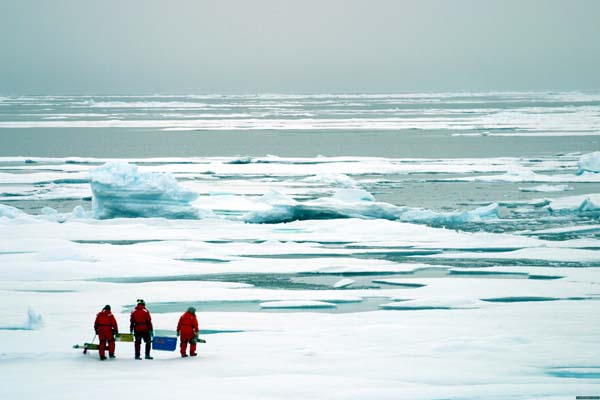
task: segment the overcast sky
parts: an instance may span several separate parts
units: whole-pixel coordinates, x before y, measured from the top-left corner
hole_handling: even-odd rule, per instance
[[[342,0],[214,0],[163,0],[0,0],[0,94],[266,93],[381,92],[478,90],[600,90],[600,0],[372,0],[364,1]]]

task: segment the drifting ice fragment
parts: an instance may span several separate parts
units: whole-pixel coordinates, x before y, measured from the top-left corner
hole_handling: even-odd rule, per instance
[[[198,210],[189,204],[198,197],[196,193],[182,188],[171,174],[165,173],[141,172],[136,165],[123,162],[108,162],[90,172],[91,184],[93,195],[92,210],[95,217],[99,219],[104,219],[120,217],[160,217],[176,219],[193,219],[198,218]]]
[[[43,320],[42,315],[36,312],[36,311],[29,307],[28,312],[28,318],[27,323],[26,325],[29,330],[33,330],[41,328],[43,325]]]
[[[350,177],[344,174],[326,173],[322,173],[302,179],[305,182],[316,183],[342,187],[353,188],[358,185],[356,181]]]
[[[88,217],[88,213],[86,211],[82,206],[78,205],[73,209],[72,216],[74,218],[80,218],[78,219],[86,218]]]
[[[592,152],[594,153],[589,153],[582,156],[581,157],[578,162],[578,170],[577,174],[580,175],[585,172],[600,173],[600,152]]]
[[[600,212],[600,194],[589,194],[585,195],[571,196],[558,199],[551,202],[548,207],[550,212],[563,214],[574,213],[596,213]]]
[[[340,280],[333,285],[334,288],[343,288],[353,284],[355,281],[351,279],[347,278]]]
[[[364,190],[360,189],[338,189],[332,197],[332,200],[349,203],[356,202],[371,202],[376,201],[372,194]]]
[[[42,210],[41,210],[46,219],[61,223],[63,223],[66,221],[66,217],[62,214],[58,213],[59,212],[55,209],[50,207],[43,207]]]
[[[43,319],[41,315],[31,308],[29,308],[28,311],[27,319],[24,323],[16,325],[0,325],[0,330],[35,330],[41,328],[43,325]]]
[[[520,187],[519,190],[523,192],[553,192],[570,191],[574,190],[574,188],[568,185],[537,185],[539,186],[527,187]]]

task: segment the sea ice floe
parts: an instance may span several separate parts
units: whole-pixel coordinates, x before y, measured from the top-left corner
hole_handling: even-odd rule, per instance
[[[355,180],[344,174],[326,173],[320,173],[303,179],[303,182],[316,183],[321,184],[341,187],[354,188],[358,186],[358,184]]]
[[[523,169],[517,169],[519,170],[510,171],[504,174],[496,175],[484,175],[465,177],[444,178],[443,181],[452,182],[510,182],[514,183],[531,182],[539,182],[558,183],[562,182],[577,183],[595,183],[600,182],[600,175],[586,171],[578,175],[572,174],[557,174],[551,175],[536,173],[535,171]]]
[[[20,174],[0,172],[0,184],[34,184],[49,183],[53,182],[59,184],[72,183],[76,184],[89,182],[86,172],[64,173],[66,172],[47,172],[25,173],[20,173]]]
[[[190,204],[198,195],[181,187],[172,175],[168,174],[139,171],[138,166],[124,162],[108,162],[102,166],[90,171],[91,185],[93,196],[92,208],[95,217],[101,219],[121,217],[159,217],[180,219],[195,218],[199,217],[199,211]]]
[[[537,185],[539,186],[527,187],[520,187],[519,190],[523,192],[553,192],[570,191],[574,190],[572,186],[566,185]]]
[[[566,227],[544,229],[529,231],[520,232],[521,234],[534,235],[545,235],[543,236],[551,235],[559,237],[563,235],[567,235],[574,234],[579,235],[583,234],[600,233],[600,225],[596,224],[594,225],[578,225]]]
[[[310,301],[304,300],[300,301],[291,300],[287,301],[275,301],[259,303],[261,308],[270,309],[279,309],[302,308],[337,308],[336,304],[328,302],[318,301]]]
[[[568,300],[575,301],[579,301],[589,299],[584,297],[575,297],[561,298],[555,297],[533,296],[512,296],[508,297],[488,298],[480,299],[485,302],[496,303],[525,303],[529,302],[552,301]]]
[[[600,172],[600,152],[597,151],[583,155],[579,160],[577,164],[578,166],[578,174],[582,174],[585,172],[589,172],[596,173]]]
[[[351,285],[356,282],[353,279],[345,278],[334,283],[333,287],[336,288],[342,288],[347,287]]]
[[[59,184],[50,183],[46,185],[39,184],[18,186],[12,185],[2,188],[0,183],[0,201],[4,200],[33,201],[42,201],[55,200],[59,201],[66,200],[86,200],[91,197],[91,191],[88,183],[75,185]]]
[[[600,194],[588,194],[586,195],[570,196],[557,199],[551,202],[548,206],[549,211],[553,213],[558,213],[562,214],[567,213],[596,213],[600,212]]]
[[[467,252],[437,254],[431,257],[447,259],[502,259],[525,260],[538,260],[562,262],[575,262],[584,263],[582,262],[596,263],[600,263],[600,252],[593,250],[570,248],[556,248],[539,247],[537,248],[529,248],[506,252],[479,252],[475,253]]]
[[[360,189],[337,189],[334,193],[331,199],[334,200],[346,203],[367,202],[374,202],[375,200],[372,194],[364,190]]]
[[[460,309],[480,308],[481,302],[475,299],[459,298],[450,299],[448,298],[442,299],[433,297],[435,298],[426,298],[414,300],[395,301],[393,302],[380,305],[380,308],[387,310],[413,310]]]
[[[378,283],[397,286],[402,287],[413,288],[417,288],[426,286],[427,285],[421,283],[411,282],[405,279],[391,278],[387,279],[377,279],[373,280],[373,283]]]

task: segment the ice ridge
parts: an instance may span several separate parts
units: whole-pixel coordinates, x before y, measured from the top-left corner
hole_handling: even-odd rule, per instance
[[[269,206],[265,209],[252,211],[242,216],[245,221],[251,223],[279,223],[303,220],[336,219],[345,218],[379,219],[450,226],[496,218],[499,218],[499,205],[495,203],[469,211],[440,212],[418,208],[404,207],[382,202],[377,202],[370,193],[360,189],[340,189],[331,197],[302,202],[297,201],[277,192],[271,192],[262,197],[259,201]]]

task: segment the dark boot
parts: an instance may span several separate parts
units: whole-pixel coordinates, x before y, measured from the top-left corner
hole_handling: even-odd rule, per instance
[[[135,359],[141,359],[140,352],[141,354],[141,338],[138,342],[137,337],[134,345],[135,353]]]
[[[149,355],[147,355],[146,354],[145,359],[151,360],[154,358]]]
[[[151,345],[150,341],[149,341],[145,343],[145,359],[152,359],[154,358],[150,356],[151,346]]]

